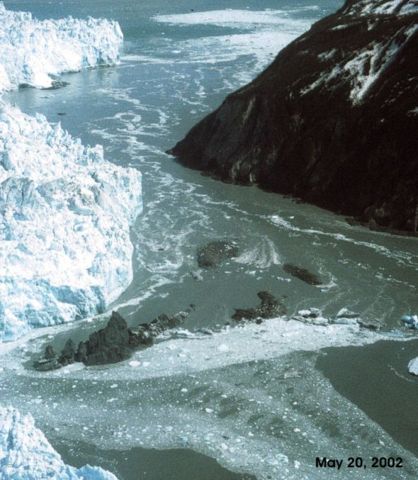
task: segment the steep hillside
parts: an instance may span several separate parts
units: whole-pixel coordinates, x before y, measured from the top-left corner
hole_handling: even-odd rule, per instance
[[[218,109],[200,122],[170,151],[185,165],[208,172],[216,178],[237,183],[257,184],[266,189],[295,196],[337,212],[357,216],[375,226],[380,225],[409,231],[417,229],[418,172],[418,2],[414,0],[348,0],[338,12],[314,24],[309,31],[282,50],[271,65],[250,84],[230,95]]]

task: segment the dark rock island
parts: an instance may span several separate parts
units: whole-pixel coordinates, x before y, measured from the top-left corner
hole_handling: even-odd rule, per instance
[[[88,366],[115,363],[128,359],[135,350],[151,346],[158,335],[168,330],[173,329],[183,324],[190,312],[190,308],[170,316],[162,314],[150,322],[141,324],[135,329],[129,328],[125,319],[118,312],[113,311],[110,318],[105,327],[90,334],[87,340],[79,342],[77,349],[72,339],[68,339],[58,356],[51,345],[47,345],[43,356],[35,361],[33,365],[36,370],[43,371],[54,370],[76,362],[81,362]]]
[[[311,29],[282,50],[271,65],[251,83],[230,95],[218,109],[200,122],[170,152],[184,165],[207,172],[216,178],[243,184],[256,184],[268,190],[291,195],[340,213],[354,216],[376,228],[382,227],[417,232],[418,211],[418,6],[415,0],[348,0],[340,10],[313,25]]]

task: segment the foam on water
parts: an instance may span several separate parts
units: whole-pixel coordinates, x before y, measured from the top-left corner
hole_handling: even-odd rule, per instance
[[[235,262],[247,265],[253,266],[259,269],[265,269],[269,268],[273,265],[279,265],[283,263],[278,252],[276,247],[272,241],[268,238],[262,238],[259,244],[252,248],[246,250],[236,258],[234,260]]]
[[[298,232],[310,235],[319,235],[319,236],[332,238],[340,242],[346,242],[351,244],[368,248],[379,254],[392,259],[395,259],[399,262],[405,265],[410,266],[418,265],[417,260],[414,255],[408,252],[400,251],[395,251],[384,246],[376,242],[372,242],[357,240],[342,233],[337,233],[320,230],[316,228],[303,228],[296,225],[281,217],[280,215],[274,214],[266,218],[273,224],[283,229],[291,231]],[[346,229],[349,229],[348,225],[346,225]]]

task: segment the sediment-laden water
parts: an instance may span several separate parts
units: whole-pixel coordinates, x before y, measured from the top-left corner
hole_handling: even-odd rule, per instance
[[[100,464],[100,454],[108,468],[126,480],[139,478],[138,462],[128,453],[125,462],[109,460],[114,450],[124,451],[135,448],[182,449],[173,454],[185,462],[207,462],[184,453],[188,448],[212,457],[229,470],[268,479],[292,480],[334,478],[384,479],[416,478],[418,466],[408,435],[391,438],[392,431],[373,412],[373,401],[366,407],[354,396],[349,360],[339,365],[337,379],[316,365],[321,348],[332,347],[333,358],[340,351],[355,356],[356,349],[371,352],[375,362],[380,350],[362,346],[390,336],[400,339],[404,334],[399,321],[402,314],[418,311],[418,239],[394,236],[349,225],[343,217],[254,188],[226,185],[177,165],[165,151],[181,138],[192,125],[220,103],[227,94],[255,77],[283,46],[310,27],[310,23],[341,6],[339,1],[288,1],[212,2],[183,1],[173,5],[163,2],[95,1],[52,3],[41,1],[5,1],[7,8],[31,11],[40,18],[89,15],[119,20],[125,36],[125,49],[119,66],[63,76],[70,85],[54,91],[23,89],[8,96],[26,113],[41,112],[89,144],[103,143],[107,159],[121,165],[139,168],[143,176],[143,211],[132,230],[134,281],[111,308],[118,309],[132,325],[186,308],[190,304],[197,305],[185,326],[191,333],[201,327],[224,326],[235,309],[257,305],[257,292],[266,289],[278,297],[284,296],[290,314],[308,306],[322,309],[326,317],[333,317],[343,306],[359,313],[366,320],[380,323],[383,335],[346,326],[318,327],[272,319],[261,325],[225,329],[213,335],[189,334],[184,338],[170,339],[134,355],[135,362],[96,368],[69,367],[46,375],[24,368],[46,339],[42,335],[59,335],[55,342],[63,342],[70,330],[72,338],[83,338],[103,320],[50,329],[24,339],[1,359],[0,400],[30,412],[54,444],[68,459]],[[315,456],[346,458],[353,456],[403,456],[403,469],[323,471],[315,468]],[[215,239],[236,241],[240,255],[212,270],[199,270],[196,260],[197,247]],[[287,262],[308,269],[321,278],[321,286],[308,285],[282,269]],[[389,369],[381,369],[370,383],[361,379],[365,389],[390,381]],[[163,453],[147,468],[157,479],[160,461],[175,462]],[[213,480],[236,477],[209,463]],[[172,480],[191,480],[195,474],[172,469]],[[405,369],[395,368],[410,383]],[[406,430],[410,427],[403,422],[398,428]],[[398,397],[401,412],[403,399]]]

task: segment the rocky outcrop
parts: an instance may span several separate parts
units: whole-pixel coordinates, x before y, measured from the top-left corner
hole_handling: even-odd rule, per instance
[[[235,242],[231,241],[217,240],[219,241],[213,241],[198,249],[197,256],[197,261],[200,268],[213,268],[219,266],[223,262],[227,260],[232,258],[237,257],[239,252],[238,247]]]
[[[266,189],[295,196],[323,207],[367,221],[374,228],[379,226],[415,232],[418,222],[418,61],[418,6],[415,0],[347,0],[344,6],[334,14],[314,24],[309,31],[282,50],[272,64],[253,82],[229,96],[218,109],[200,122],[171,151],[184,165],[205,171],[219,179],[246,184],[257,184]]]
[[[160,315],[149,323],[143,323],[136,329],[129,328],[126,321],[119,313],[114,311],[105,327],[89,335],[88,339],[79,343],[77,349],[72,339],[68,339],[58,357],[51,345],[46,347],[43,357],[34,362],[34,369],[41,371],[54,370],[76,362],[81,362],[87,365],[101,365],[119,362],[128,359],[134,350],[152,345],[156,337],[165,331],[180,326],[186,319],[193,307],[171,316],[164,314]]]
[[[260,300],[260,305],[254,308],[242,309],[236,309],[231,318],[237,322],[244,321],[256,321],[256,323],[261,323],[263,319],[273,318],[285,315],[287,312],[285,305],[270,293],[266,291],[261,291],[256,294]]]
[[[317,275],[302,267],[291,264],[286,263],[282,266],[284,271],[310,285],[317,286],[322,284],[321,279]]]
[[[59,369],[62,365],[58,361],[56,353],[51,345],[47,345],[45,349],[43,357],[42,357],[34,362],[34,368],[39,371],[47,371]]]
[[[116,312],[113,312],[108,324],[104,328],[92,333],[86,342],[80,342],[75,358],[76,361],[82,362],[87,365],[97,365],[111,363],[115,363],[129,358],[131,354],[130,341],[130,336],[134,333],[130,331],[124,318]]]

